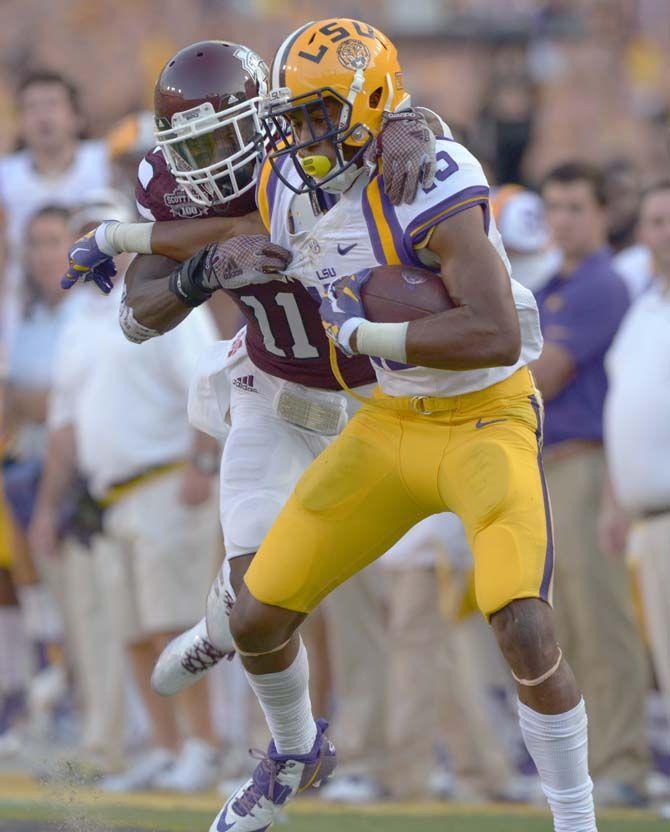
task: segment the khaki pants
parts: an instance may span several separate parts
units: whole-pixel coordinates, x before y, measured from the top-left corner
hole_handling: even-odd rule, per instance
[[[126,644],[143,641],[156,634],[179,632],[194,625],[202,615],[212,572],[218,557],[217,548],[220,536],[215,495],[197,506],[184,506],[179,499],[182,472],[178,470],[163,475],[137,487],[107,509],[104,521],[104,540],[108,547],[105,577],[122,590],[116,595],[114,607],[118,622],[123,629]]]
[[[554,515],[556,554],[554,605],[558,640],[582,690],[588,711],[591,774],[594,779],[608,779],[641,787],[649,764],[645,733],[645,697],[648,686],[648,671],[645,654],[634,616],[628,572],[623,558],[608,557],[599,550],[597,539],[597,521],[605,473],[604,455],[601,448],[590,448],[567,458],[546,461],[545,470]]]
[[[394,797],[401,799],[426,796],[435,764],[435,747],[438,740],[445,740],[458,777],[471,783],[474,788],[492,796],[499,794],[509,782],[512,772],[494,726],[486,696],[480,654],[471,649],[479,634],[469,626],[484,623],[473,618],[464,622],[447,621],[439,613],[439,584],[435,570],[430,568],[415,568],[404,570],[389,570],[389,639],[392,646],[390,653],[388,724],[389,750],[386,779]]]
[[[123,645],[123,633],[114,611],[115,600],[123,586],[109,582],[106,542],[102,536],[95,536],[90,549],[71,539],[65,540],[57,557],[43,557],[38,562],[40,573],[54,598],[62,618],[65,649],[73,671],[82,718],[81,749],[98,753],[103,762],[113,768],[122,760],[124,740],[124,716],[126,670]]]
[[[638,567],[639,584],[642,596],[644,618],[657,679],[670,719],[670,513],[641,521],[634,527],[629,543],[629,549]]]
[[[383,581],[385,576],[380,566],[374,565],[350,579],[331,594],[323,604],[327,630],[335,704],[335,714],[331,734],[338,751],[339,771],[346,774],[362,774],[375,778],[380,776],[385,756],[387,667],[390,644],[385,624]]]

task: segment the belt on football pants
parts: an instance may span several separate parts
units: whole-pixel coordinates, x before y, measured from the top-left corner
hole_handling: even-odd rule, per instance
[[[533,385],[532,373],[528,367],[522,367],[507,378],[481,390],[444,397],[436,397],[421,395],[415,395],[407,397],[396,397],[388,396],[378,389],[374,392],[372,397],[364,397],[349,388],[341,374],[337,359],[336,348],[332,341],[329,341],[329,352],[331,368],[335,377],[342,388],[354,398],[364,404],[387,410],[416,413],[422,415],[429,415],[436,412],[455,411],[466,401],[468,408],[475,406],[480,398],[483,404],[490,402],[491,390],[495,386],[496,395],[502,398],[518,394],[521,387],[526,389],[528,377]],[[539,391],[537,395],[539,401]]]
[[[178,469],[187,463],[183,460],[178,460],[152,466],[133,476],[112,485],[98,502],[104,507],[108,507],[122,499],[138,487],[145,485],[157,478]]]

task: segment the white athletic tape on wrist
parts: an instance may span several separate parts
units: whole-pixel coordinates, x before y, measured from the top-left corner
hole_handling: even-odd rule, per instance
[[[409,322],[397,323],[380,323],[363,320],[356,330],[356,352],[358,353],[394,361],[401,363],[406,363],[407,356],[406,351],[406,336]]]
[[[119,321],[120,327],[127,339],[133,343],[142,343],[160,335],[158,331],[153,330],[143,325],[135,318],[134,313],[131,307],[127,305],[125,290],[124,291],[119,308]]]
[[[558,657],[554,665],[547,671],[539,677],[532,680],[522,679],[516,676],[510,668],[513,677],[517,683],[524,686],[533,687],[539,686],[553,676],[560,666],[563,656],[560,646],[558,649]]]
[[[240,656],[251,657],[259,657],[272,654],[280,651],[289,644],[291,640],[292,636],[281,644],[273,649],[262,652],[246,652],[240,649],[236,642],[234,642],[235,646],[235,649]]]
[[[98,246],[102,252],[112,257],[125,252],[129,253],[152,254],[151,237],[155,223],[151,222],[143,223],[123,223],[116,221],[109,221],[101,224],[96,230],[95,238]]]
[[[347,352],[351,353],[350,340],[353,333],[366,319],[359,317],[351,317],[344,322],[340,328],[338,336],[339,343],[342,345]]]

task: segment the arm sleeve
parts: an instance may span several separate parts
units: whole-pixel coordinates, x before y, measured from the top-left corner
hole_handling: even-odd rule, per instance
[[[543,331],[545,341],[559,345],[569,353],[577,366],[582,366],[597,356],[605,354],[613,340],[629,305],[628,292],[622,280],[615,273],[607,273],[591,281],[586,282],[566,294],[564,303],[556,310],[544,316]]]

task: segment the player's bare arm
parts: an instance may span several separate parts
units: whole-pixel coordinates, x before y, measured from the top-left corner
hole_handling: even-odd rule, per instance
[[[488,239],[483,225],[481,207],[475,206],[446,220],[436,227],[428,248],[440,258],[441,277],[457,308],[411,322],[407,331],[407,357],[409,363],[441,369],[464,370],[485,367],[514,365],[519,358],[521,343],[519,324],[507,271],[500,257]]]
[[[264,233],[263,225],[258,211],[239,217],[216,217],[159,222],[154,223],[151,235],[151,252],[182,262],[190,257],[203,247],[209,243],[223,242],[233,237],[247,234]]]
[[[121,309],[123,331],[129,336],[129,330],[124,324],[131,312],[136,323],[156,334],[161,334],[177,326],[188,314],[191,308],[170,289],[170,274],[178,262],[185,261],[207,244],[213,242],[222,242],[242,234],[253,234],[262,232],[262,225],[258,212],[244,216],[232,218],[207,218],[153,223],[151,238],[151,252],[159,257],[139,255],[126,272],[123,304],[128,311]]]
[[[408,363],[443,370],[464,370],[516,364],[521,346],[519,324],[507,271],[500,257],[490,242],[483,227],[481,207],[475,206],[444,221],[436,227],[429,244],[430,250],[439,257],[441,265],[441,277],[456,308],[409,322],[402,336],[405,340],[405,353],[402,359]],[[369,334],[375,332],[371,327],[388,326],[371,323],[354,331],[350,341],[350,350],[373,354],[368,352]]]

